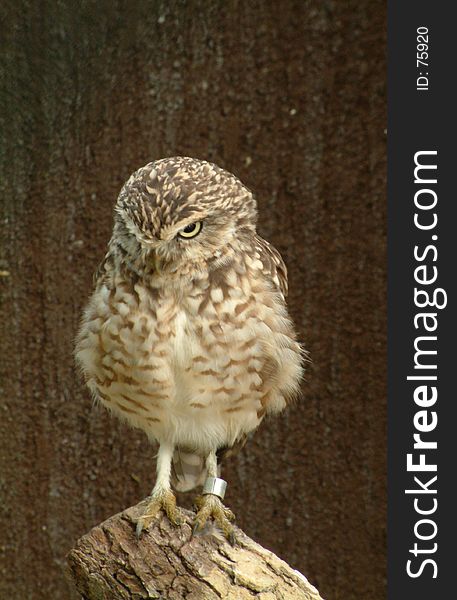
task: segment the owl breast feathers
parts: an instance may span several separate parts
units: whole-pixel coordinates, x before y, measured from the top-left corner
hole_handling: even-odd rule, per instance
[[[96,399],[118,416],[146,432],[151,439],[173,448],[175,487],[186,490],[201,482],[204,475],[204,460],[207,455],[240,444],[247,434],[258,427],[265,415],[280,412],[297,392],[302,374],[303,353],[286,309],[287,272],[279,253],[256,233],[257,208],[253,195],[235,176],[208,162],[178,157],[151,162],[133,174],[122,189],[115,207],[114,228],[106,256],[96,274],[95,289],[86,308],[76,347],[76,356],[88,386]],[[183,465],[180,456],[188,456],[187,464]]]

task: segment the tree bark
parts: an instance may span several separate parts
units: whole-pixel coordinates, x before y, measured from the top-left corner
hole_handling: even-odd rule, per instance
[[[192,512],[182,510],[186,521],[181,527],[174,527],[163,515],[137,540],[135,533],[135,521],[145,506],[143,502],[110,518],[79,539],[67,557],[73,579],[79,592],[85,600],[127,600],[160,599],[215,600],[223,598],[229,600],[248,599],[254,596],[260,600],[322,600],[318,592],[302,575],[272,553],[256,543],[236,527],[237,544],[233,547],[214,530],[192,537]]]

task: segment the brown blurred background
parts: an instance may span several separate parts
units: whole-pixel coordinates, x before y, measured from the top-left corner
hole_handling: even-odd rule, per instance
[[[111,234],[113,202],[130,173],[150,160],[172,155],[186,155],[211,160],[234,173],[256,193],[260,209],[260,233],[280,250],[289,268],[290,310],[313,361],[303,387],[304,399],[282,416],[265,424],[242,454],[230,460],[224,472],[229,482],[227,501],[245,532],[303,572],[327,600],[382,600],[385,596],[385,394],[386,390],[385,3],[376,0],[106,2],[20,1],[1,3],[0,90],[1,293],[0,518],[0,599],[39,600],[77,598],[65,576],[65,555],[76,539],[97,523],[146,496],[154,482],[154,453],[143,434],[129,429],[92,404],[75,371],[72,356],[73,341],[82,308],[91,289],[92,276]]]

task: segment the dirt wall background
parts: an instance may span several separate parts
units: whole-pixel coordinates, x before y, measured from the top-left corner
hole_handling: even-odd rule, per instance
[[[380,600],[385,597],[385,412],[386,375],[385,132],[385,3],[372,0],[301,0],[280,2],[195,1],[83,2],[20,1],[3,3],[0,12],[0,160],[1,228],[0,288],[1,299],[0,510],[0,598],[40,600],[76,598],[65,576],[65,555],[76,539],[96,523],[145,497],[153,485],[154,455],[143,434],[129,429],[93,406],[75,371],[71,349],[81,310],[90,291],[92,276],[110,235],[112,207],[120,187],[133,170],[153,159],[178,154],[208,159],[234,172],[257,194],[260,210],[260,232],[281,251],[289,268],[290,310],[313,361],[303,387],[304,399],[278,419],[266,423],[250,445],[227,465],[228,501],[246,532],[303,572],[327,600]]]

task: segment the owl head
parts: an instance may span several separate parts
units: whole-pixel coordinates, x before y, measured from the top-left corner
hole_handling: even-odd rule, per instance
[[[115,206],[115,224],[113,236],[126,252],[145,261],[153,256],[160,261],[162,266],[179,264],[184,261],[207,261],[215,258],[229,245],[236,248],[237,241],[245,235],[251,235],[255,230],[257,217],[256,202],[251,192],[232,174],[209,162],[186,157],[171,157],[152,162],[133,173],[122,189]]]

